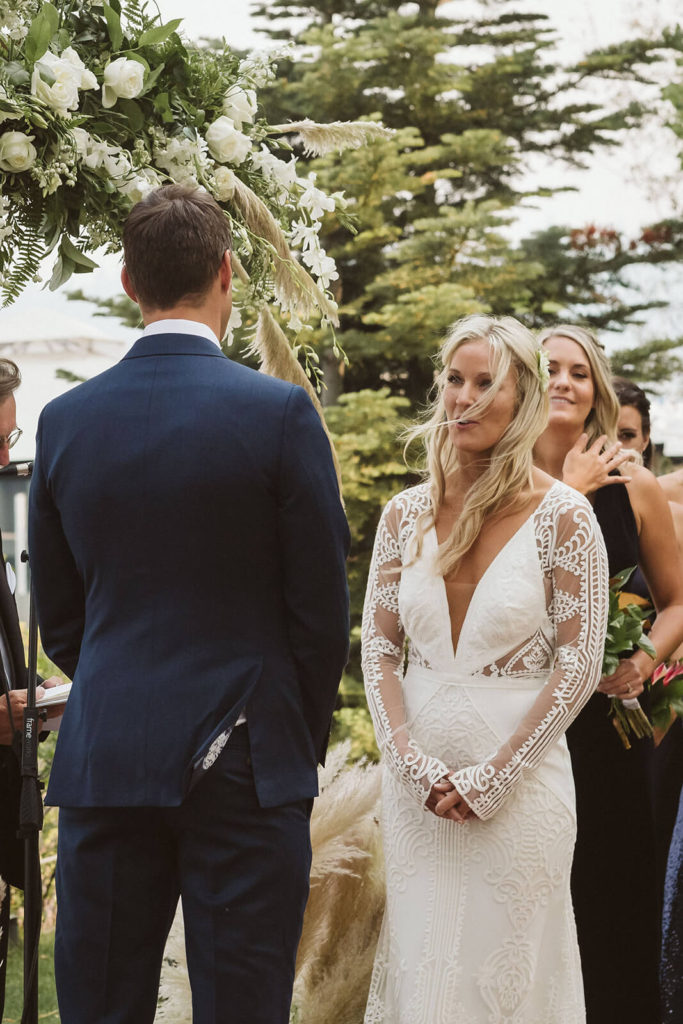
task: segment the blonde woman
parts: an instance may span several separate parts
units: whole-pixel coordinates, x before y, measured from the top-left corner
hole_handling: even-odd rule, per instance
[[[638,740],[626,751],[609,718],[608,697],[638,698],[656,663],[640,650],[622,661],[616,673],[601,680],[598,690],[567,733],[576,786],[578,834],[572,878],[572,889],[584,978],[588,1024],[660,1024],[657,976],[660,894],[657,883],[653,814],[648,785],[651,740]],[[548,426],[535,445],[535,465],[556,478],[563,478],[589,496],[605,540],[611,576],[634,564],[641,567],[658,613],[650,636],[661,662],[683,638],[683,581],[671,514],[664,494],[649,470],[630,463],[627,476],[620,476],[617,465],[623,457],[616,438],[620,407],[610,381],[610,368],[603,350],[589,331],[569,324],[543,330],[539,339],[549,358],[550,404]]]
[[[568,886],[576,824],[571,769],[563,733],[598,683],[606,620],[607,571],[604,548],[588,501],[532,466],[532,448],[547,419],[547,379],[542,356],[532,335],[514,319],[473,316],[454,324],[443,345],[437,395],[429,422],[414,432],[425,440],[428,462],[427,481],[392,498],[383,512],[376,538],[363,621],[363,661],[368,699],[383,759],[383,830],[388,899],[365,1018],[366,1024],[538,1024],[580,1024],[585,1020],[579,958]]]

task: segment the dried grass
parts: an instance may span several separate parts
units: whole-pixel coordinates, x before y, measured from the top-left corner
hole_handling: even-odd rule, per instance
[[[340,766],[337,759],[330,768],[337,773],[321,792],[312,816],[311,831],[314,852],[311,876],[311,891],[305,914],[303,931],[298,953],[293,1002],[293,1020],[305,1024],[362,1024],[376,946],[384,908],[384,874],[379,825],[380,770],[377,765]],[[349,746],[336,747],[337,758],[348,754]]]
[[[237,179],[233,200],[234,205],[241,215],[249,230],[255,235],[265,240],[273,249],[273,285],[276,296],[283,309],[294,312],[303,320],[308,320],[316,310],[337,326],[338,322],[337,309],[303,267],[293,258],[284,232],[265,204],[247,185]],[[249,277],[233,255],[233,266],[239,265],[244,275],[241,279],[246,283]]]
[[[297,122],[273,126],[269,131],[284,134],[297,133],[305,155],[319,157],[335,151],[340,152],[346,149],[358,149],[374,138],[387,138],[393,135],[393,131],[376,122],[334,122],[323,124],[316,123],[307,118]]]
[[[190,1024],[192,1017],[191,991],[187,969],[182,906],[179,900],[174,921],[166,945],[162,967],[159,994],[159,1004],[155,1018],[155,1024]]]
[[[258,358],[261,372],[305,388],[312,400],[329,441],[341,494],[341,468],[325,420],[323,410],[315,390],[295,356],[283,331],[273,317],[268,308],[264,307],[260,313],[257,329],[254,339],[248,348],[247,353]]]

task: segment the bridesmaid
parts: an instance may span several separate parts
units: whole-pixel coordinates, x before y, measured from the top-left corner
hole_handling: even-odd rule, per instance
[[[668,854],[679,803],[679,796],[683,782],[683,721],[676,716],[665,734],[654,739],[656,745],[652,761],[651,794],[654,815],[657,850],[657,868],[662,893]],[[650,433],[650,402],[645,392],[634,382],[618,377],[612,381],[621,408],[618,425],[618,439],[627,448],[634,450],[640,454],[646,467],[651,468],[653,449]],[[669,500],[669,506],[672,513],[679,551],[683,554],[683,506]],[[639,568],[628,583],[628,590],[645,599],[649,606],[652,601],[645,581]],[[672,656],[683,657],[683,650]]]
[[[651,473],[642,467],[629,465],[628,475],[619,475],[618,468],[628,457],[616,439],[619,404],[610,383],[609,361],[591,332],[577,326],[562,325],[544,330],[539,337],[550,358],[550,409],[548,426],[534,448],[536,465],[587,494],[592,503],[606,543],[611,575],[639,563],[658,612],[650,637],[657,651],[657,662],[640,650],[622,661],[614,675],[603,678],[596,693],[567,732],[577,794],[578,836],[572,875],[572,891],[582,960],[588,1024],[660,1024],[658,981],[659,901],[655,863],[655,830],[647,780],[653,744],[648,740],[635,741],[627,752],[610,722],[608,697],[639,697],[656,663],[665,659],[683,638],[683,581],[671,514],[665,496]]]

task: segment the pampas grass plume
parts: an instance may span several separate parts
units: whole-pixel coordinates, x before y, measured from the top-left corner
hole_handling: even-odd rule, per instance
[[[270,312],[265,306],[260,312],[256,334],[246,353],[255,356],[259,359],[261,372],[305,388],[315,407],[329,441],[341,495],[341,468],[325,420],[323,410],[315,390],[295,356],[283,331]]]
[[[280,125],[272,126],[270,130],[273,134],[279,132],[283,134],[297,133],[306,156],[320,157],[335,151],[341,152],[346,149],[358,149],[374,138],[387,138],[394,134],[392,130],[374,122],[335,122],[320,124],[308,119],[299,121]]]

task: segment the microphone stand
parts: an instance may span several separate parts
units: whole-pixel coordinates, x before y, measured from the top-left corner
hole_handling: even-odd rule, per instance
[[[27,698],[24,714],[22,743],[20,817],[19,837],[24,840],[25,885],[24,894],[24,1006],[20,1024],[38,1024],[38,960],[42,913],[42,883],[40,863],[39,836],[43,823],[42,785],[38,776],[38,741],[41,715],[36,706],[37,664],[37,626],[33,590],[30,585]],[[24,550],[21,555],[22,562],[28,562],[28,555]]]
[[[38,744],[41,720],[46,716],[36,708],[37,668],[37,623],[32,583],[29,587],[29,618],[27,700],[24,710],[21,753],[21,783],[18,837],[24,841],[24,969],[23,986],[24,1006],[20,1024],[38,1024],[38,962],[42,915],[42,881],[40,863],[39,836],[43,823],[42,785],[38,776]],[[32,476],[33,462],[23,463],[12,463],[0,469],[0,476]],[[28,552],[22,551],[21,562],[29,563]]]

